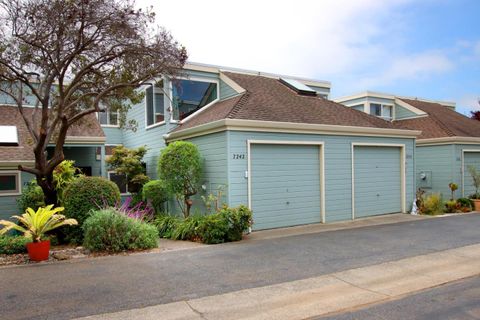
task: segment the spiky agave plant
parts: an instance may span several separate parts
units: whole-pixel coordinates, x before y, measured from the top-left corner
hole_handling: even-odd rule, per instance
[[[19,224],[6,220],[0,220],[0,224],[5,226],[0,230],[0,234],[4,234],[10,230],[16,230],[23,233],[25,237],[31,238],[33,242],[40,242],[45,233],[65,225],[76,225],[79,223],[74,219],[66,219],[65,215],[57,214],[65,209],[62,207],[53,208],[53,204],[47,206],[38,208],[37,212],[31,208],[27,208],[26,212],[20,216],[11,216],[18,220]]]

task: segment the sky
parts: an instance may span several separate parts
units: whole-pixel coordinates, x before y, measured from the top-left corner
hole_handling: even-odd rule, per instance
[[[189,54],[189,61],[330,81],[332,85],[331,97],[335,98],[368,90],[400,95],[457,102],[457,111],[465,114],[480,109],[480,105],[477,101],[480,97],[480,0],[472,0],[287,0],[261,0],[223,1],[211,0],[193,1],[137,0],[137,6],[145,8],[151,5],[156,13],[156,23],[169,31],[177,41],[186,47]]]

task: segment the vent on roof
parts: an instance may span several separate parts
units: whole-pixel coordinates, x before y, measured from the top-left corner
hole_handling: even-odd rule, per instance
[[[17,127],[15,126],[0,126],[0,146],[18,146],[18,140]]]
[[[298,94],[302,95],[311,96],[315,96],[317,95],[316,91],[296,80],[283,78],[280,78],[280,82],[290,88],[297,92]]]

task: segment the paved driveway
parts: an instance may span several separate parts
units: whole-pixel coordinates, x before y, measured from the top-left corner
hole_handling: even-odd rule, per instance
[[[4,319],[65,319],[165,303],[306,278],[334,272],[473,244],[480,243],[480,215],[468,215],[415,221],[409,222],[272,239],[228,244],[167,253],[109,257],[46,265],[37,265],[0,269],[0,309]]]

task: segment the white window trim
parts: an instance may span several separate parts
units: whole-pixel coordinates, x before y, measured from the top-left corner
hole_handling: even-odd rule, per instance
[[[21,177],[21,172],[17,170],[0,170],[0,174],[1,176],[10,175],[16,175],[16,178],[17,190],[13,192],[8,191],[4,193],[0,192],[0,197],[5,196],[14,196],[21,195],[22,190]]]
[[[126,193],[120,193],[121,196],[127,196],[132,194],[128,191],[128,183],[126,183]],[[110,176],[112,173],[115,174],[117,173],[113,170],[109,170],[108,172],[107,170],[107,177],[109,181],[114,182],[110,180]]]
[[[165,124],[166,123],[165,118],[165,106],[164,109],[164,120],[160,122],[156,123],[151,124],[153,125],[148,125],[147,101],[147,97],[146,90],[150,85],[153,89],[153,103],[154,109],[156,105],[155,103],[156,95],[154,94],[159,93],[165,95],[163,88],[158,88],[155,86],[156,82],[154,81],[152,82],[148,82],[148,85],[146,85],[145,90],[144,104],[145,106],[145,126],[146,130],[154,128]]]
[[[99,113],[101,112],[96,112],[97,118],[102,128],[103,127],[109,128],[107,127],[114,128],[119,128],[120,126],[119,124],[115,125],[110,124],[110,113],[107,108],[105,108],[105,112],[107,116],[107,124],[101,124],[100,122]],[[120,114],[119,115],[119,111],[115,111],[115,112],[117,115],[117,122],[118,122]]]
[[[211,83],[215,83],[217,86],[217,97],[211,102],[198,110],[187,117],[181,120],[173,119],[173,115],[174,115],[172,102],[173,98],[173,86],[170,78],[169,85],[169,93],[172,98],[169,102],[170,116],[170,123],[182,123],[186,121],[204,111],[215,103],[219,101],[220,97],[220,83],[218,79],[208,79],[194,76],[190,77],[184,77],[180,76],[180,77],[175,78],[181,80],[188,80],[202,82]]]
[[[406,144],[376,143],[351,142],[351,173],[352,171],[351,180],[351,192],[352,220],[355,220],[355,163],[355,159],[354,155],[355,151],[355,147],[367,146],[376,147],[385,147],[400,148],[400,161],[401,199],[401,209],[402,213],[407,213],[406,210],[407,205],[406,202]]]

